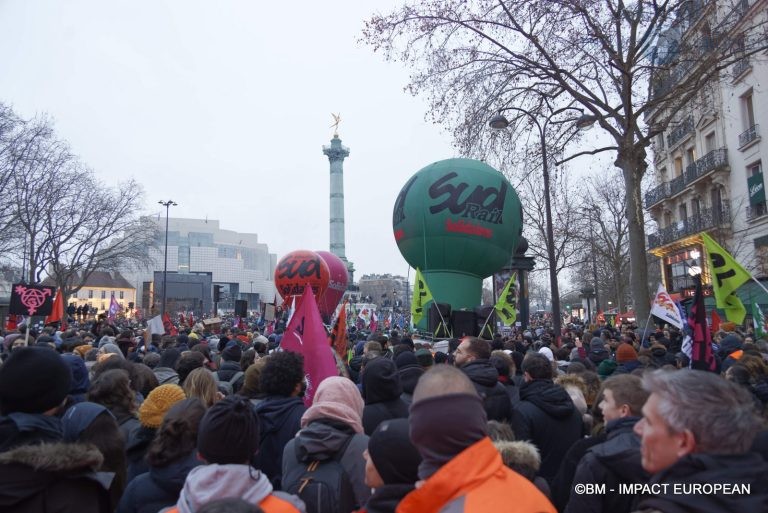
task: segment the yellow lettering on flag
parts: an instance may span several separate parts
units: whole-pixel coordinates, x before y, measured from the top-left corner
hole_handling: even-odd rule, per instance
[[[707,253],[708,262],[712,273],[712,285],[717,307],[724,310],[728,320],[737,324],[743,323],[746,313],[746,309],[741,301],[735,293],[738,288],[751,279],[751,275],[726,251],[716,242],[705,233],[700,233]]]
[[[509,279],[498,300],[494,307],[497,314],[505,325],[514,325],[517,314],[517,298],[516,273],[513,273]]]
[[[425,314],[426,305],[433,300],[432,294],[427,285],[426,281],[418,268],[417,268],[414,286],[413,301],[412,299],[411,307],[412,325],[418,324],[423,318]]]

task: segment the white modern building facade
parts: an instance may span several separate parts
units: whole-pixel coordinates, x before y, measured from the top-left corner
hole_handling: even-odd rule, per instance
[[[248,309],[257,309],[260,302],[272,302],[277,293],[273,279],[277,256],[269,251],[267,244],[260,242],[256,233],[243,233],[222,229],[218,220],[202,219],[168,218],[168,274],[209,275],[213,286],[220,285],[221,295],[218,305],[220,309],[234,309],[234,300],[248,300]],[[162,216],[156,219],[158,226],[158,238],[156,247],[150,248],[150,256],[155,265],[141,272],[123,273],[126,277],[140,292],[137,298],[138,307],[148,309],[153,305],[146,304],[153,296],[152,291],[161,286],[152,280],[159,272],[161,276],[164,266],[165,220]],[[197,298],[208,305],[213,298]]]
[[[742,58],[720,74],[716,81],[701,89],[695,98],[679,112],[667,131],[655,138],[653,145],[653,168],[657,185],[645,194],[644,205],[659,228],[648,236],[648,250],[661,259],[663,282],[671,294],[690,298],[693,284],[686,267],[697,253],[704,254],[699,233],[707,232],[731,252],[756,277],[768,277],[768,211],[766,203],[764,170],[768,160],[768,122],[768,51],[762,51]],[[701,0],[693,3],[678,27],[681,47],[698,48],[699,52],[711,51],[722,27],[727,26],[731,38],[750,31],[750,27],[765,26],[768,21],[768,0]],[[700,260],[705,284],[712,281],[705,261]],[[675,80],[677,68],[665,80]],[[679,71],[679,77],[690,71],[689,67]],[[646,121],[651,125],[655,119],[652,114]]]

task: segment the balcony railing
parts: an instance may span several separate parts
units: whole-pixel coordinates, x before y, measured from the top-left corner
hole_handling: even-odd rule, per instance
[[[670,181],[670,195],[673,196],[681,192],[685,189],[686,184],[685,183],[685,176],[686,175],[682,174]]]
[[[739,135],[739,147],[742,148],[757,139],[759,135],[759,125],[753,125],[743,133]]]
[[[693,117],[689,116],[682,121],[678,126],[671,130],[667,138],[667,146],[671,148],[681,141],[687,135],[694,131],[694,126]]]
[[[649,208],[659,202],[668,197],[669,197],[669,183],[665,182],[646,193],[645,198],[645,207]]]
[[[660,229],[657,233],[648,235],[648,242],[649,248],[656,248],[676,241],[682,238],[697,234],[705,230],[713,228],[730,223],[731,219],[729,201],[723,201],[721,205],[716,207],[703,209],[698,213],[690,217],[683,221],[675,223],[667,227]]]
[[[748,222],[764,216],[768,214],[768,210],[765,203],[761,203],[753,206],[747,206],[746,211],[746,215]]]
[[[749,69],[750,69],[750,61],[748,57],[743,57],[736,62],[733,66],[732,71],[733,80],[737,79]]]
[[[728,166],[727,149],[723,148],[721,149],[713,150],[687,167],[685,173],[685,183],[689,184],[706,175],[714,171]]]

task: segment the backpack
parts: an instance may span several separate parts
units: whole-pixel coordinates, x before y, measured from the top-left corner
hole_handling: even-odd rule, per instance
[[[300,462],[298,443],[295,447],[296,464],[290,466],[282,478],[282,487],[285,492],[297,496],[304,501],[306,508],[306,513],[350,513],[358,508],[351,481],[340,461],[354,435],[349,437],[345,445],[332,458],[325,460],[314,460],[307,462]]]
[[[227,381],[220,381],[217,373],[213,373],[218,389],[223,393],[228,396],[233,394],[234,390],[234,384],[244,375],[244,371],[238,371]]]

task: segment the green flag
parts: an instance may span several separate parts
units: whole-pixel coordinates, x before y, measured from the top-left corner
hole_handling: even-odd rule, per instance
[[[742,302],[735,293],[737,289],[751,278],[750,274],[727,252],[703,231],[700,235],[706,249],[709,266],[712,274],[712,284],[717,307],[724,310],[728,320],[737,324],[742,324],[746,314],[746,310]]]
[[[517,315],[517,298],[516,273],[513,273],[509,279],[498,300],[494,307],[497,314],[505,325],[512,325],[515,323]]]
[[[752,313],[753,317],[753,323],[755,331],[758,337],[764,337],[766,334],[766,320],[764,315],[762,311],[757,303],[753,303],[753,309]]]
[[[426,305],[433,300],[432,294],[427,285],[426,281],[418,268],[417,268],[414,286],[413,301],[412,299],[411,307],[412,325],[418,324],[423,318],[425,314]]]

